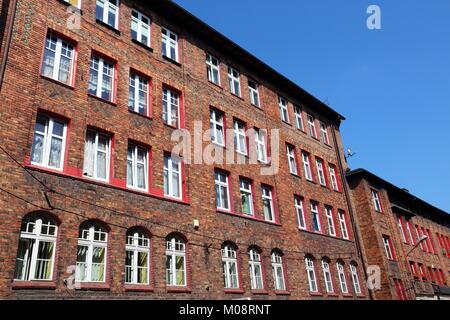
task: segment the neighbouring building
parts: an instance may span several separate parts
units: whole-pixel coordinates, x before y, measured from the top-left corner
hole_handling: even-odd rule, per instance
[[[347,178],[351,191],[355,210],[356,222],[361,241],[363,256],[368,266],[373,265],[379,266],[381,271],[381,289],[373,291],[373,298],[378,299],[397,299],[401,300],[420,299],[450,299],[450,215],[415,196],[407,190],[395,186],[372,173],[361,168],[347,173]]]
[[[0,298],[179,299],[368,299],[363,262],[360,258],[345,176],[345,164],[339,127],[344,117],[171,1],[91,0],[0,0],[0,222]],[[177,142],[171,135],[181,132],[192,134],[188,152],[200,149],[211,154],[227,151],[242,164],[212,163],[186,153],[172,154]],[[277,174],[262,174],[261,170],[279,167]],[[204,127],[199,136],[194,134],[197,125]]]

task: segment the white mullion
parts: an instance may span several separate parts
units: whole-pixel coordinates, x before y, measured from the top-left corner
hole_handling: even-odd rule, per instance
[[[95,140],[94,151],[95,149],[94,156],[94,178],[97,178],[98,180],[98,169],[97,171],[98,163],[98,143],[99,135],[96,131],[95,136]]]
[[[104,62],[102,58],[98,57],[99,60],[98,65],[98,75],[97,84],[96,93],[98,97],[101,97],[102,88],[103,84],[103,62]]]
[[[55,52],[55,57],[53,73],[53,79],[60,81],[59,80],[59,74],[61,57],[62,51],[61,52],[62,44],[62,40],[59,38],[57,38]]]
[[[132,278],[133,283],[137,284],[138,283],[137,279],[138,281],[138,251],[134,250],[133,249],[132,262],[132,267],[134,272],[133,273],[133,280]]]
[[[47,117],[47,121],[46,121],[44,137],[43,155],[42,163],[43,165],[48,167],[49,163],[49,158],[51,142],[51,134],[53,127],[53,123],[51,118]]]

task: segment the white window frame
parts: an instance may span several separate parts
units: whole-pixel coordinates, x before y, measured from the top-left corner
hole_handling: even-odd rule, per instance
[[[322,228],[321,224],[320,213],[319,205],[317,202],[311,201],[311,213],[312,217],[313,231],[318,233],[322,232]],[[318,218],[317,219],[317,222],[318,230],[315,229],[314,222],[314,217]]]
[[[242,121],[237,119],[234,119],[234,132],[235,146],[236,152],[243,155],[247,155],[248,154],[247,147],[247,145],[246,124]]]
[[[241,203],[242,205],[242,198],[245,194],[248,197],[249,201],[249,208],[250,212],[246,213],[242,212],[242,213],[250,216],[254,216],[253,198],[252,189],[252,181],[248,179],[242,177],[239,179],[240,185],[240,189]],[[248,188],[244,185],[248,183]]]
[[[298,174],[297,165],[296,155],[294,146],[290,144],[286,144],[287,154],[289,169],[290,173],[296,175]]]
[[[99,2],[103,4],[103,15],[102,19],[98,19],[108,25],[116,29],[118,29],[119,17],[119,12],[120,2],[121,1],[117,0],[117,5],[112,4],[110,0],[96,0],[96,12],[97,10],[97,6],[99,6]],[[108,15],[110,11],[110,10],[114,10],[115,14],[115,21],[114,26],[111,26],[108,22]]]
[[[254,290],[263,290],[265,285],[264,283],[264,279],[261,260],[261,253],[260,253],[255,249],[250,249],[248,255],[249,253],[249,268],[251,284],[251,289]]]
[[[167,180],[163,182],[165,186],[167,181],[167,191],[168,191],[164,193],[165,196],[177,199],[181,199],[183,195],[182,176],[182,170],[181,166],[182,162],[181,159],[174,160],[172,155],[166,154],[164,156],[164,172],[167,173]],[[179,191],[178,189],[179,196],[175,196],[174,187],[172,184],[174,174],[178,174],[178,179]],[[178,167],[175,171],[173,168],[174,164]],[[167,158],[167,168],[165,163]],[[164,178],[166,175],[164,173]]]
[[[162,100],[163,108],[163,120],[165,124],[178,128],[181,126],[180,119],[180,94],[176,92],[164,87],[163,90]],[[177,112],[174,114],[173,109]]]
[[[326,188],[327,184],[325,174],[324,161],[320,159],[316,158],[316,162],[317,172],[319,180],[320,185],[325,186]]]
[[[376,189],[371,189],[372,199],[372,200],[374,207],[377,212],[381,213],[383,212],[382,210],[381,199],[380,201],[379,191],[375,190]]]
[[[148,191],[148,162],[149,158],[148,153],[148,149],[142,147],[138,145],[133,143],[129,143],[128,149],[133,148],[132,155],[131,159],[127,151],[127,166],[130,160],[132,164],[132,172],[133,176],[132,179],[133,183],[132,185],[128,184],[128,178],[127,181],[127,187],[134,189]],[[138,164],[144,165],[144,181],[145,187],[143,188],[137,186],[138,176],[137,172]],[[138,155],[139,151],[143,151],[145,155],[144,157],[144,161],[138,161]]]
[[[221,85],[220,72],[220,61],[214,56],[208,53],[206,53],[206,54],[207,76],[209,81],[215,84],[220,86]],[[214,74],[217,74],[217,81],[214,81]]]
[[[324,259],[320,262],[322,262],[322,267],[324,279],[325,281],[325,285],[327,293],[332,293],[334,292],[334,288],[333,283],[329,262]]]
[[[130,266],[125,265],[125,284],[144,285],[150,285],[150,256],[151,258],[150,249],[150,238],[148,237],[141,231],[136,230],[131,235],[127,232],[126,252],[131,252],[132,256],[131,262],[133,264]],[[145,282],[138,282],[138,275],[139,269],[144,268],[138,266],[139,253],[147,253],[147,262],[145,267],[147,271],[146,277],[147,281]],[[127,281],[127,268],[132,269],[130,270],[132,281]],[[141,240],[142,244],[138,244]]]
[[[74,5],[71,0],[65,0],[63,1],[71,5],[72,6],[73,6],[79,9],[81,8],[81,0],[75,0],[77,1],[77,5]]]
[[[252,80],[248,80],[248,87],[249,91],[250,99],[251,104],[257,107],[260,107],[259,84],[258,86],[258,83]]]
[[[317,138],[317,132],[316,128],[315,119],[312,115],[308,114],[307,115],[307,119],[308,127],[310,135],[314,138]]]
[[[32,245],[26,251],[23,259],[19,259],[16,255],[16,263],[14,280],[21,281],[52,281],[55,261],[55,255],[58,233],[58,226],[51,218],[44,218],[49,221],[45,224],[43,223],[44,217],[40,214],[35,216],[25,217],[22,222],[20,235],[19,246],[22,239],[32,242]],[[49,266],[51,271],[47,273],[51,276],[48,279],[36,278],[36,274],[38,263],[38,258],[39,248],[41,243],[52,243],[52,252]],[[21,277],[17,279],[18,268],[17,260],[23,260],[21,273]],[[43,234],[43,225],[47,230],[47,234]],[[53,234],[49,234],[50,227],[54,230]],[[25,230],[22,230],[25,224]]]
[[[137,73],[131,72],[130,74],[129,91],[130,94],[133,90],[134,98],[134,105],[130,106],[130,98],[128,104],[131,111],[148,116],[149,114],[149,91],[150,83],[149,79],[139,75]],[[139,112],[140,106],[140,94],[142,91],[145,95],[145,107],[146,109],[144,113]],[[132,81],[135,81],[133,86]]]
[[[280,116],[282,121],[288,123],[289,123],[289,118],[288,105],[288,101],[283,97],[279,96],[278,99],[278,103],[280,111]]]
[[[163,46],[162,52],[163,56],[168,58],[176,62],[179,62],[179,49],[178,45],[179,41],[179,38],[177,34],[168,29],[163,27],[161,30],[162,42],[162,48]],[[175,49],[174,50],[175,57],[172,56],[171,51],[172,53],[171,48]],[[164,49],[165,47],[166,54],[164,54]]]
[[[285,291],[286,289],[286,285],[284,272],[283,259],[282,255],[277,252],[273,252],[271,255],[271,260],[273,277],[274,281],[274,289],[277,291]]]
[[[137,27],[137,30],[135,30],[137,39],[132,39],[134,40],[145,45],[145,46],[150,47],[151,45],[151,19],[147,16],[143,14],[139,11],[134,9],[132,9],[131,20],[131,29],[133,32],[133,23],[135,23]],[[143,37],[143,33],[146,28],[147,30],[147,42],[144,42],[142,38]],[[145,19],[149,20],[148,21],[148,25],[143,21]],[[136,13],[137,17],[134,15]]]
[[[216,170],[215,173],[215,178],[216,204],[216,208],[221,210],[230,211],[231,209],[230,197],[229,182],[229,176],[228,174],[221,171]],[[226,189],[226,198],[227,196],[226,202],[228,205],[228,207],[223,206],[219,205],[222,203],[225,204],[225,199],[222,199],[220,195],[220,199],[217,199],[217,188],[220,188],[220,190]],[[221,181],[219,177],[225,177],[225,182]],[[219,179],[216,178],[216,175],[218,175]],[[223,194],[220,191],[219,195]]]
[[[103,58],[97,55],[93,54],[91,58],[90,71],[90,78],[94,69],[97,73],[97,81],[95,89],[95,93],[88,93],[95,95],[95,96],[110,102],[114,102],[115,96],[115,82],[116,66],[115,62]],[[102,90],[105,84],[104,79],[106,77],[111,77],[110,100],[102,98]],[[104,74],[105,64],[111,70],[111,74]],[[93,62],[96,58],[98,61],[98,69],[93,68]],[[88,91],[90,91],[91,79],[89,79],[89,84]]]
[[[263,131],[263,130],[255,128],[254,133],[255,131],[255,139],[257,156],[257,160],[263,163],[267,163],[268,159],[267,158],[266,135]]]
[[[296,128],[300,130],[304,131],[304,125],[302,113],[303,112],[300,106],[294,105],[294,111],[296,123]]]
[[[262,199],[263,203],[263,209],[264,207],[264,201],[265,201],[269,202],[270,206],[269,207],[272,217],[268,217],[265,211],[264,212],[264,217],[265,221],[271,222],[275,222],[276,218],[275,215],[273,197],[273,188],[268,186],[263,185],[261,188]]]
[[[44,77],[47,77],[59,82],[72,86],[74,81],[73,77],[75,65],[76,48],[74,44],[53,34],[50,30],[47,34],[46,39],[44,53],[42,62],[41,73]],[[69,70],[67,72],[67,82],[59,81],[59,75],[61,68],[61,62],[63,45],[67,47],[67,48],[71,53],[70,57],[66,55],[64,56],[70,60],[69,66]],[[54,55],[54,62],[52,66],[53,70],[51,75],[44,74],[44,66],[46,55],[47,50],[53,51]],[[51,49],[51,48],[47,46],[47,42],[53,43],[56,38],[55,49]]]
[[[87,248],[86,258],[86,262],[77,262],[76,282],[88,282],[103,283],[106,281],[106,277],[108,258],[108,232],[101,226],[92,224],[87,227],[84,227],[81,231],[82,237],[87,230],[87,237],[83,238],[78,238],[78,247],[82,246]],[[98,281],[92,280],[93,256],[95,248],[99,248],[104,249],[103,275],[103,279]],[[79,276],[79,272],[78,268],[81,263],[86,265],[86,279],[81,280]],[[95,233],[105,237],[104,241],[95,239]]]
[[[349,240],[349,236],[347,222],[345,214],[345,212],[341,210],[338,210],[338,216],[341,232],[343,239]]]
[[[328,227],[329,235],[334,236],[335,238],[336,234],[335,221],[334,222],[333,208],[329,206],[325,206],[325,210],[326,218],[328,223]]]
[[[393,250],[392,252],[390,237],[385,235],[383,235],[382,238],[385,251],[386,255],[386,257],[390,260],[394,260]]]
[[[361,294],[361,288],[358,274],[356,264],[355,266],[352,262],[350,265],[350,271],[351,273],[354,290],[356,294]]]
[[[410,219],[406,220],[408,221],[405,221],[406,229],[408,232],[408,236],[411,244],[414,244],[415,243],[411,228],[410,223]]]
[[[336,265],[340,287],[340,289],[343,294],[347,294],[348,292],[348,288],[347,281],[345,273],[345,269],[344,265],[340,262],[337,262]]]
[[[228,66],[228,75],[229,89],[231,93],[235,95],[240,97],[241,95],[240,75],[239,71],[238,71],[232,67]],[[237,88],[236,90],[236,86],[237,84]]]
[[[238,260],[237,251],[230,245],[226,245],[221,249],[222,255],[223,270],[224,278],[224,288],[234,290],[240,288],[239,273],[238,266]],[[234,272],[236,274],[233,274],[233,270]]]
[[[174,236],[167,240],[166,241],[166,259],[170,259],[168,258],[171,257],[171,263],[168,271],[166,267],[166,285],[173,287],[187,287],[187,267],[186,242],[178,237]],[[183,264],[182,268],[183,276],[183,284],[177,284],[177,277],[176,258],[181,256],[183,259]],[[172,275],[169,280],[169,273],[168,275],[169,269]]]
[[[305,230],[307,229],[307,225],[305,217],[305,213],[304,206],[303,202],[304,202],[303,198],[299,197],[300,196],[295,196],[294,201],[294,203],[296,211],[298,225],[299,229]]]
[[[397,215],[396,218],[397,218],[397,222],[399,229],[402,241],[405,243],[408,243],[406,238],[406,234],[404,229],[402,221],[402,217],[401,215]]]
[[[101,181],[108,182],[110,178],[111,148],[111,137],[107,135],[94,130],[88,129],[86,136],[86,140],[88,133],[95,134],[94,155],[94,160],[93,167],[94,165],[93,175],[89,176],[85,173],[83,173],[84,177]],[[98,175],[98,153],[105,153],[106,160],[105,171],[106,178],[100,178]],[[102,136],[107,139],[106,150],[107,151],[99,150],[99,137]],[[86,143],[87,141],[85,141],[85,145]]]
[[[325,144],[330,145],[330,141],[328,131],[327,125],[324,122],[320,121],[320,128],[322,139]]]
[[[310,163],[310,156],[307,152],[303,151],[302,152],[302,159],[304,170],[305,178],[309,181],[313,181],[312,171]]]
[[[337,178],[336,170],[334,166],[330,164],[329,167],[329,171],[331,183],[332,187],[334,191],[339,191],[339,186]]]
[[[66,144],[67,128],[67,123],[57,119],[51,117],[44,114],[38,114],[37,119],[40,117],[45,118],[46,120],[45,132],[37,131],[35,126],[33,138],[38,135],[43,137],[43,142],[42,163],[31,161],[32,164],[35,165],[57,170],[61,171],[64,167],[65,155]],[[60,163],[59,167],[49,166],[52,140],[54,138],[62,140],[61,145],[61,154]],[[53,127],[55,122],[59,122],[59,123],[64,125],[63,136],[60,136],[53,134]],[[33,159],[33,147],[32,152],[31,159]],[[34,148],[34,139],[33,141],[33,146]]]
[[[319,292],[317,279],[315,271],[314,261],[311,257],[306,257],[305,260],[306,269],[308,278],[309,288],[310,292],[315,293]]]
[[[224,113],[216,109],[211,108],[210,111],[210,120],[211,138],[211,142],[220,146],[224,147],[225,145],[225,138],[224,117],[225,117]]]

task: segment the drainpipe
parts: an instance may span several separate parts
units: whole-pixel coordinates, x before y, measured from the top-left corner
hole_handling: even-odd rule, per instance
[[[352,229],[358,254],[361,259],[365,279],[368,279],[367,269],[366,268],[366,264],[363,253],[362,253],[358,230],[355,221],[354,213],[352,204],[346,180],[346,174],[344,170],[341,154],[339,151],[339,147],[337,142],[336,133],[337,128],[334,123],[332,126],[332,134],[334,143],[334,147],[336,154],[338,162],[339,171],[343,181],[342,186],[343,184],[343,189],[344,193],[348,206],[349,213],[352,225]],[[372,291],[368,289],[369,295],[370,300],[374,300],[373,296]]]
[[[4,75],[5,71],[11,43],[12,38],[13,28],[16,12],[17,4],[17,0],[12,0],[12,6],[8,15],[8,20],[5,26],[6,33],[5,47],[2,53],[0,68],[0,93],[1,91],[4,79]]]

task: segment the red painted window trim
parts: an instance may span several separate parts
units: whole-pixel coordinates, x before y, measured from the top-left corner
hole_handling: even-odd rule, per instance
[[[152,119],[153,113],[153,80],[151,76],[132,67],[130,67],[130,71],[129,76],[130,79],[132,73],[137,75],[147,80],[148,82],[148,91],[147,95],[148,97],[147,114],[142,116],[149,117],[147,118]],[[127,108],[130,112],[142,115],[134,111],[131,111],[127,105]],[[129,82],[128,85],[129,87]]]
[[[167,83],[163,83],[162,85],[161,94],[161,102],[160,100],[161,106],[161,111],[162,109],[162,92],[165,88],[166,89],[173,92],[178,94],[179,98],[179,124],[175,127],[169,124],[164,123],[166,126],[171,127],[177,129],[184,129],[185,127],[185,115],[184,96],[182,90],[179,89]],[[180,55],[180,50],[179,53]]]
[[[117,104],[117,99],[118,77],[118,60],[109,55],[106,54],[94,49],[92,49],[92,50],[89,62],[90,63],[93,57],[96,56],[105,60],[108,62],[112,63],[114,66],[113,84],[111,101],[107,100],[104,99],[95,95],[88,93],[88,95],[93,97],[99,100],[115,105]],[[90,76],[90,65],[88,68],[88,79]]]

